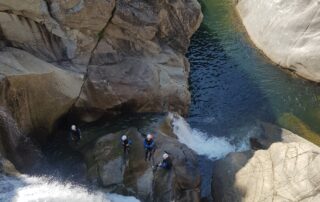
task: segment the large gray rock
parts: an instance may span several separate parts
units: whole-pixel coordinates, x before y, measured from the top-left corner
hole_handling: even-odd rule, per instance
[[[250,202],[261,201],[320,201],[320,176],[319,172],[320,166],[320,148],[290,132],[270,125],[266,125],[266,130],[283,138],[283,142],[278,142],[274,143],[266,150],[250,151],[230,154],[225,158],[216,162],[213,170],[212,189],[213,197],[218,201],[246,201]],[[260,143],[269,145],[268,141]]]
[[[320,70],[319,65],[320,59],[319,55],[320,51],[320,40],[318,36],[320,31],[319,24],[320,16],[318,12],[319,4],[318,0],[310,0],[306,1],[294,0],[274,0],[270,1],[260,0],[238,0],[236,8],[249,35],[254,44],[260,49],[272,60],[276,63],[284,67],[294,71],[299,75],[313,81],[320,82]]]
[[[79,96],[82,84],[82,75],[58,68],[58,67],[39,59],[25,51],[13,48],[5,48],[0,53],[0,73],[3,77],[0,81],[0,88],[4,90],[0,92],[0,104],[11,112],[23,134],[30,134],[39,135],[37,140],[44,140],[52,130],[55,123],[61,116],[67,113]]]
[[[56,67],[78,72],[86,73],[85,80],[81,93],[80,99],[75,102],[76,112],[83,121],[94,121],[106,112],[128,110],[140,112],[159,112],[173,110],[186,114],[191,97],[188,90],[188,81],[189,65],[184,55],[188,47],[191,36],[200,25],[202,18],[200,4],[195,0],[162,1],[130,0],[92,0],[88,1],[78,0],[59,0],[55,1],[47,0],[8,1],[0,0],[0,41],[8,46],[22,49],[47,62],[54,63]]]
[[[128,157],[124,160],[120,138],[123,133],[114,133],[103,136],[96,141],[92,147],[87,147],[81,150],[85,157],[87,164],[89,177],[91,180],[100,182],[103,186],[109,190],[124,194],[129,194],[134,195],[145,201],[200,201],[200,173],[198,166],[196,155],[184,145],[180,143],[174,138],[159,132],[155,139],[157,145],[157,149],[154,155],[152,162],[145,162],[144,158],[143,137],[135,129],[131,129],[126,133],[133,143]],[[173,167],[170,171],[159,169],[153,173],[152,166],[161,160],[164,151],[170,152],[172,159]]]

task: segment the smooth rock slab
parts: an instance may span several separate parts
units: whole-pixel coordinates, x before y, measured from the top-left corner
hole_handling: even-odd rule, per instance
[[[268,201],[309,201],[315,202],[320,200],[320,148],[315,145],[288,131],[280,129],[270,125],[264,125],[265,132],[273,135],[277,134],[281,137],[283,142],[278,142],[274,143],[266,150],[249,151],[229,154],[226,158],[217,161],[214,166],[213,171],[212,191],[214,199],[218,201],[245,201],[249,202]],[[268,141],[262,142],[263,145],[269,145]]]
[[[310,0],[306,1],[298,0],[238,0],[236,8],[249,35],[254,44],[260,49],[274,62],[284,67],[294,71],[299,75],[305,78],[313,81],[320,82],[320,69],[319,65],[320,61],[320,15],[319,11],[320,5],[318,0]]]

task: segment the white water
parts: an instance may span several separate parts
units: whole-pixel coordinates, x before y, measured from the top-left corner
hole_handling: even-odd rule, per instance
[[[248,150],[249,148],[249,135],[244,137],[242,141],[235,144],[232,144],[230,139],[223,137],[217,137],[213,136],[209,137],[209,135],[197,129],[192,129],[186,121],[182,117],[177,115],[169,114],[169,115],[172,120],[173,127],[173,131],[176,135],[181,143],[186,145],[200,155],[204,155],[211,159],[217,159],[221,158],[225,156],[229,153],[232,152]]]
[[[64,184],[54,180],[50,180],[49,178],[41,177],[31,177],[24,175],[17,177],[12,177],[0,175],[0,201],[25,202],[40,202],[44,201],[47,202],[125,202],[138,202],[140,201],[133,197],[128,197],[115,194],[104,193],[100,191],[90,192],[85,188],[67,183]]]

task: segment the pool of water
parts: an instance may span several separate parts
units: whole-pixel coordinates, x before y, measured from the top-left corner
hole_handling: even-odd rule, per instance
[[[271,62],[260,53],[249,40],[234,8],[233,0],[201,0],[204,20],[200,28],[193,37],[187,56],[191,64],[190,87],[192,99],[188,121],[192,126],[204,131],[209,135],[229,137],[243,135],[249,131],[257,120],[271,122],[293,131],[319,145],[320,121],[320,87],[316,84],[297,77],[289,71],[285,71]]]

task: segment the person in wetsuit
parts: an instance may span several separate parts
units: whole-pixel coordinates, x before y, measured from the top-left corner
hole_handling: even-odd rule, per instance
[[[78,143],[81,139],[81,131],[80,129],[75,126],[77,125],[72,125],[71,128],[70,132],[69,137],[72,142]]]
[[[123,150],[124,154],[128,154],[129,152],[130,146],[132,143],[133,142],[129,139],[128,138],[126,135],[123,135],[121,138],[121,143],[123,147]]]
[[[144,141],[145,157],[145,161],[148,161],[146,160],[150,161],[155,149],[155,143],[153,139],[153,136],[150,134],[148,134]]]

